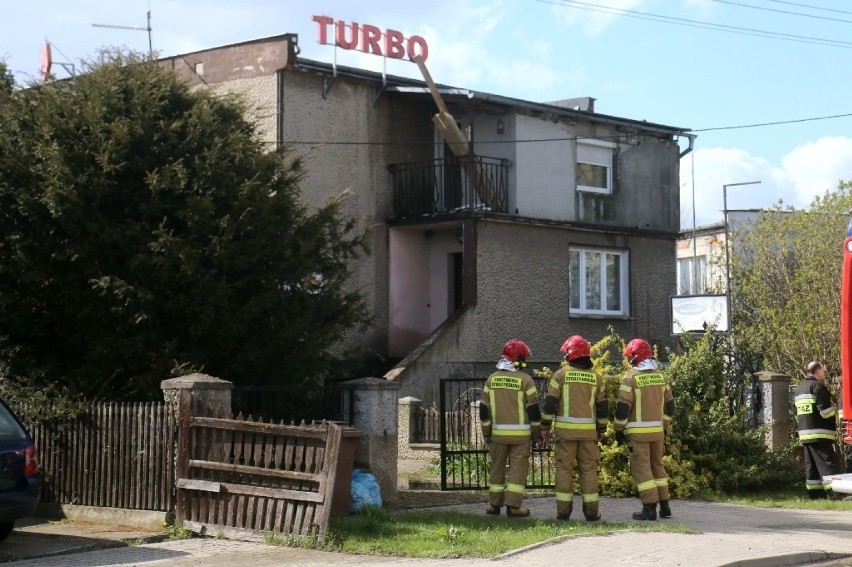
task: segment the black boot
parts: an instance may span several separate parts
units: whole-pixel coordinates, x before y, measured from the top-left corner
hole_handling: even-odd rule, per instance
[[[662,518],[668,518],[672,515],[668,500],[659,500],[659,516]]]
[[[596,502],[592,504],[583,503],[583,512],[586,520],[590,522],[597,521],[601,519],[601,515],[598,507],[598,503]]]
[[[643,509],[639,512],[632,514],[633,519],[638,520],[644,520],[655,521],[657,518],[656,507],[656,503],[651,504],[643,504]]]

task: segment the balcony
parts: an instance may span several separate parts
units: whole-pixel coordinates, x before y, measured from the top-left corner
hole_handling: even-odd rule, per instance
[[[508,212],[508,159],[477,156],[472,160],[449,157],[423,162],[414,162],[390,165],[388,169],[391,174],[393,190],[393,213],[396,218],[406,218],[479,211],[502,213]]]

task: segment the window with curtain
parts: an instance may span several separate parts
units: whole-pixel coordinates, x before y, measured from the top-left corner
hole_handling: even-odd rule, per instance
[[[623,251],[577,248],[572,248],[569,252],[569,313],[574,314],[589,314],[623,316],[629,314],[628,302],[629,290],[627,269],[628,253]]]

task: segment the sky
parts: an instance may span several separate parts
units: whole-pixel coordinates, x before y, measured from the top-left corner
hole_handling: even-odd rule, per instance
[[[844,180],[852,180],[852,75],[849,71],[852,43],[852,3],[829,0],[428,0],[417,2],[382,0],[80,0],[67,2],[40,0],[0,0],[0,53],[20,85],[38,79],[40,53],[45,39],[51,41],[54,62],[75,63],[96,58],[99,48],[116,46],[148,52],[147,13],[151,15],[151,41],[158,56],[170,56],[285,33],[299,34],[300,57],[407,77],[422,78],[415,64],[320,44],[313,15],[400,31],[407,39],[419,34],[429,44],[427,67],[437,83],[537,102],[587,96],[594,97],[597,113],[689,129],[697,135],[693,150],[681,160],[681,227],[686,229],[723,221],[723,186],[727,184],[727,209],[757,209],[780,203],[802,209]],[[67,76],[64,66],[53,64],[56,77]]]

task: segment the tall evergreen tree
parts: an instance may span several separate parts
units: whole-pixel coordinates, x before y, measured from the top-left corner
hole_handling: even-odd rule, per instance
[[[73,392],[108,399],[157,395],[160,380],[195,369],[241,384],[298,383],[319,375],[338,363],[338,338],[368,321],[363,299],[347,285],[347,262],[365,251],[363,235],[354,234],[354,220],[345,215],[343,196],[314,211],[300,202],[301,162],[263,146],[238,100],[188,88],[169,71],[135,54],[111,53],[78,78],[18,89],[0,66],[0,377],[34,385],[60,383]]]

